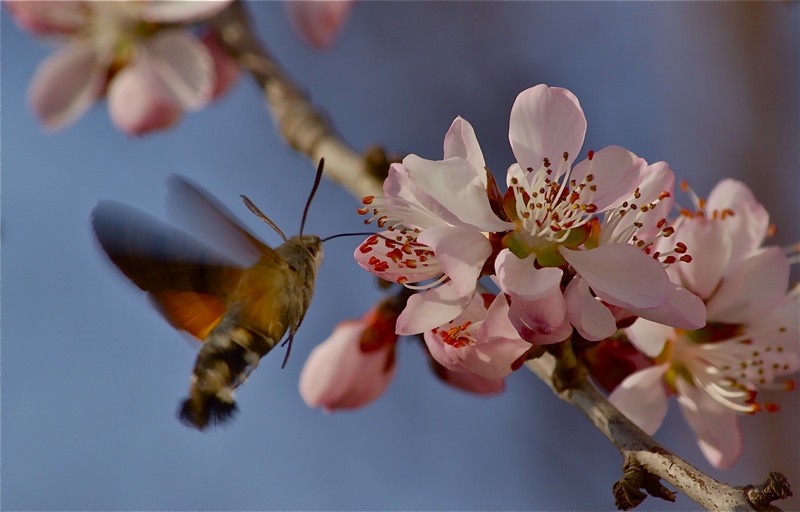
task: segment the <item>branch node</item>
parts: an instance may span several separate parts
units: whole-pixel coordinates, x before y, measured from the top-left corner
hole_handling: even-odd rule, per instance
[[[748,501],[750,502],[757,511],[777,511],[781,509],[771,504],[773,501],[782,500],[793,496],[788,480],[782,473],[776,472],[770,472],[766,481],[756,486],[748,486],[744,487]]]

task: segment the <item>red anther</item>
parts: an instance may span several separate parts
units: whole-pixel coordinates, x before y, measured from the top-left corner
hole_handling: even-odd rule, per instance
[[[687,254],[688,255],[685,255],[681,256],[680,261],[685,263],[689,263],[693,260],[692,256]]]
[[[685,209],[680,209],[678,213],[682,216],[691,218],[694,217],[694,213],[692,211]]]
[[[378,227],[382,228],[385,227],[388,217],[386,216],[381,216],[377,221],[377,223]]]
[[[675,258],[676,257],[671,255],[664,258],[663,262],[667,264],[672,264],[676,262],[678,260]]]
[[[374,196],[372,195],[368,195],[370,196],[364,196],[362,199],[362,203],[366,205],[372,204],[374,200]]]
[[[684,192],[688,191],[689,190],[689,186],[687,181],[683,180],[680,183],[680,189]]]
[[[403,262],[408,268],[415,269],[417,268],[417,262],[416,260],[406,259],[407,260],[403,260]]]
[[[598,208],[595,204],[591,203],[591,204],[586,205],[585,211],[588,213],[595,213],[598,209]]]
[[[639,199],[641,198],[641,193],[639,188],[637,188],[634,192],[634,198]]]
[[[410,244],[404,244],[401,248],[401,249],[405,254],[410,255],[413,253],[413,249],[411,248]]]
[[[549,168],[551,165],[551,163],[547,157],[543,158],[543,163],[544,167]],[[530,168],[528,169],[532,171],[532,169]]]
[[[663,200],[667,198],[671,197],[671,193],[667,191],[664,191],[660,193],[658,198],[659,200]]]
[[[429,259],[425,256],[423,255],[418,257],[418,261],[422,262],[423,263],[427,261]]]
[[[596,192],[597,190],[597,185],[595,184],[593,184],[589,186],[589,190],[593,192]]]
[[[409,281],[408,277],[404,276],[401,276],[396,279],[396,281],[397,283],[402,285]],[[435,329],[434,332],[436,332]]]
[[[666,237],[671,236],[674,232],[675,231],[674,227],[670,226],[668,226],[662,230],[662,235]]]
[[[389,267],[388,263],[384,261],[381,261],[374,265],[373,266],[373,270],[377,272],[383,272],[388,271]]]
[[[728,217],[732,217],[736,215],[735,214],[734,210],[730,209],[726,209],[722,211],[721,214],[722,219],[724,219]]]
[[[359,246],[359,251],[364,254],[371,252],[373,250],[372,246],[365,244],[361,244],[363,245]]]
[[[648,205],[644,205],[640,208],[641,212],[646,213],[650,208]],[[634,207],[633,209],[635,209],[635,204]]]
[[[386,255],[394,262],[397,263],[403,259],[403,252],[396,248],[389,251],[388,251]]]
[[[794,391],[796,388],[797,384],[795,380],[793,379],[789,379],[785,381],[784,382],[784,390],[787,391]]]
[[[594,155],[594,150],[589,150],[587,154],[587,156],[588,160],[592,160]]]
[[[367,263],[372,266],[373,266],[380,262],[382,260],[380,260],[375,256],[371,256]]]
[[[367,225],[371,224],[372,219],[366,219],[362,222],[366,225]]]
[[[563,160],[566,161],[569,159],[569,155],[568,152],[565,151],[562,156],[563,156]]]
[[[684,254],[687,250],[687,247],[685,243],[681,242],[677,242],[674,251],[680,254]]]
[[[770,224],[768,227],[767,231],[767,235],[770,237],[775,236],[775,235],[777,232],[777,228],[775,224]]]
[[[363,207],[365,208],[361,208],[357,209],[357,213],[360,215],[365,215],[369,212],[369,208]]]
[[[698,205],[701,210],[705,208],[706,204],[706,200],[703,198],[698,198]]]
[[[586,175],[586,176],[584,179],[585,182],[590,183],[594,180],[594,178],[593,174],[590,173]],[[566,153],[565,154],[566,156]]]
[[[763,408],[766,412],[771,413],[776,413],[780,411],[780,405],[776,403],[769,402],[764,404],[763,403]]]
[[[656,225],[657,228],[662,228],[667,222],[665,218],[661,218]]]
[[[464,323],[459,326],[459,327],[461,330],[465,330],[470,326],[472,322],[470,321],[465,321]]]

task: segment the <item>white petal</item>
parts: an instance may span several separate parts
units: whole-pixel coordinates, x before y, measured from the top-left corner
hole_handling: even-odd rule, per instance
[[[96,100],[101,92],[105,75],[105,69],[97,60],[97,55],[90,45],[72,44],[50,56],[40,64],[35,73],[28,92],[28,99],[33,109],[46,128],[55,130],[70,124],[83,114]]]
[[[767,211],[755,198],[752,192],[744,183],[731,179],[724,179],[714,187],[708,198],[705,207],[706,213],[720,212],[727,209],[732,209],[735,215],[728,215],[720,222],[731,235],[733,246],[732,251],[734,262],[760,246],[766,237],[769,224],[769,216]]]
[[[409,298],[406,307],[397,319],[396,333],[400,335],[407,335],[418,334],[442,326],[457,317],[467,306],[472,298],[471,296],[463,296],[458,293],[452,283],[448,282],[442,285],[414,295]]]
[[[548,158],[554,166],[563,161],[563,153],[568,153],[567,164],[575,160],[583,143],[586,129],[586,120],[577,98],[569,90],[540,84],[519,94],[512,107],[510,119],[509,138],[516,160],[524,169],[529,167],[537,171],[542,165],[543,159]]]
[[[213,61],[207,48],[189,32],[184,30],[169,30],[160,33],[145,42],[141,47],[142,51],[138,58],[142,59],[142,64],[151,68],[154,76],[179,105],[188,110],[196,110],[206,105],[210,99],[214,84]]]
[[[115,125],[123,132],[130,135],[141,135],[148,132],[169,127],[179,120],[182,114],[182,109],[173,103],[171,98],[152,80],[146,70],[134,62],[117,73],[110,85],[107,98],[110,117]]]
[[[724,469],[730,468],[740,455],[742,450],[742,436],[739,428],[737,414],[713,400],[709,395],[702,390],[686,383],[681,379],[677,379],[676,384],[678,399],[685,419],[697,436],[699,445],[706,458],[714,467]]]
[[[617,330],[615,318],[609,309],[594,297],[591,294],[588,286],[584,280],[576,276],[567,287],[564,294],[567,307],[567,316],[572,324],[585,339],[593,341],[607,338],[614,334]]]
[[[467,160],[480,174],[486,166],[484,158],[473,128],[471,124],[461,117],[457,117],[453,122],[445,136],[444,143],[444,160],[448,159],[452,157],[459,157]],[[481,174],[483,178],[483,184],[486,185],[485,175]]]
[[[649,435],[654,434],[662,424],[667,412],[668,401],[662,379],[669,366],[667,365],[659,365],[635,372],[627,377],[609,396],[609,401],[634,423]]]
[[[785,254],[781,248],[773,246],[760,249],[752,254],[726,276],[712,298],[707,303],[709,320],[739,324],[745,324],[765,314],[775,304],[782,300],[789,283],[789,265]]]
[[[613,243],[585,251],[574,251],[559,246],[559,252],[565,259],[587,282],[598,297],[611,304],[623,307],[639,307],[644,308],[661,306],[668,298],[672,286],[666,273],[661,265],[643,252],[631,245],[622,243]]]
[[[403,164],[412,180],[423,191],[454,215],[462,222],[476,227],[483,231],[505,231],[514,228],[513,224],[499,219],[492,210],[488,200],[484,170],[479,173],[465,159],[453,158],[442,161],[434,161],[426,160],[412,154],[403,159]]]
[[[626,333],[633,344],[648,357],[655,358],[662,352],[667,341],[672,340],[677,336],[674,328],[658,323],[641,318],[634,322],[632,326],[626,329]]]
[[[163,23],[182,22],[190,22],[209,18],[222,10],[230,4],[233,0],[150,0],[141,3],[141,17],[149,21]]]
[[[634,190],[641,172],[646,166],[646,162],[631,152],[619,146],[609,146],[596,152],[591,160],[587,158],[576,165],[571,172],[570,178],[581,184],[589,173],[593,176],[591,183],[596,186],[596,191],[592,193],[588,188],[584,189],[581,196],[582,200],[586,196],[591,197],[591,203],[597,206],[598,211],[604,211],[612,205],[616,206],[630,197]]]
[[[673,236],[677,240],[686,244],[693,261],[676,263],[683,285],[704,299],[708,299],[717,288],[730,260],[732,247],[730,235],[718,222],[701,217],[697,217],[683,222]]]
[[[425,229],[417,238],[419,242],[428,246],[433,250],[445,273],[451,278],[458,293],[463,295],[472,294],[475,290],[480,273],[486,260],[492,254],[492,248],[488,239],[480,232],[470,227],[454,227],[448,226]]]
[[[534,268],[535,254],[521,260],[508,249],[503,249],[498,255],[495,261],[495,267],[498,284],[504,292],[512,294],[525,300],[537,300],[549,295],[555,289],[559,287],[563,271],[558,268]]]

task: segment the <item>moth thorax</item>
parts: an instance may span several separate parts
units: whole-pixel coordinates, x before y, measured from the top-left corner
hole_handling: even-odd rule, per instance
[[[323,255],[322,242],[319,236],[315,235],[299,235],[289,239],[283,244],[277,248],[277,252],[281,255],[288,264],[299,270],[302,267],[311,267],[312,272],[318,268],[322,260]]]

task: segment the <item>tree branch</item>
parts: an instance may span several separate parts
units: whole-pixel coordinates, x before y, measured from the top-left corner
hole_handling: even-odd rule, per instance
[[[781,499],[791,495],[785,477],[777,473],[771,473],[767,483],[757,486],[734,487],[720,482],[708,476],[684,460],[667,450],[634,424],[609,402],[584,375],[571,381],[568,390],[554,384],[557,361],[553,355],[546,353],[538,358],[529,361],[525,364],[563,400],[578,408],[618,449],[623,456],[625,476],[616,484],[614,490],[620,508],[632,508],[644,499],[645,494],[635,495],[637,490],[643,488],[652,495],[668,500],[671,493],[653,481],[652,475],[671,484],[697,503],[710,510],[742,511],[763,510],[780,510],[769,503],[776,499]],[[765,488],[775,487],[777,482],[783,489],[779,492],[763,492]],[[760,501],[751,501],[754,492],[759,492]]]
[[[325,173],[334,181],[340,184],[358,198],[368,195],[382,195],[382,175],[386,169],[377,169],[371,164],[375,159],[362,157],[340,138],[318,109],[313,106],[303,92],[286,74],[251,29],[246,11],[240,1],[236,1],[209,21],[209,25],[217,31],[220,41],[228,53],[236,60],[240,67],[249,73],[263,92],[269,108],[281,135],[292,148],[309,158],[315,169],[321,158],[325,158]]]

